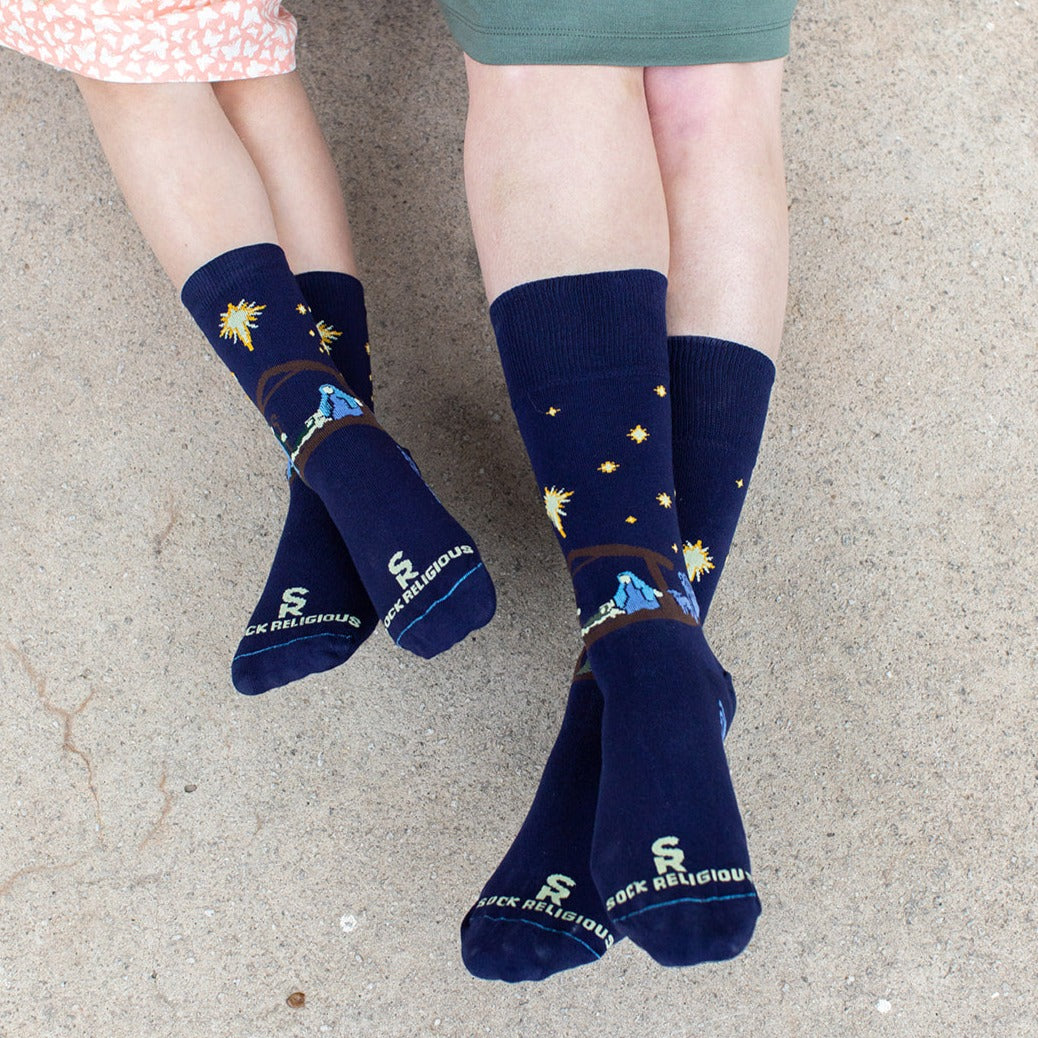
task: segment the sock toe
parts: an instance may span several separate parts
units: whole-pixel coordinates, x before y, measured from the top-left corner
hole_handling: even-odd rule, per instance
[[[411,621],[395,639],[399,646],[425,659],[430,659],[444,652],[490,622],[496,610],[496,592],[486,567],[479,561],[463,574],[444,594],[429,605],[425,611]]]
[[[471,912],[462,923],[462,958],[467,969],[475,977],[486,980],[498,980],[510,983],[542,980],[556,973],[596,962],[602,955],[573,935],[531,920],[483,915],[473,916]]]
[[[307,638],[306,654],[299,653],[297,643],[275,644],[264,650],[237,656],[232,660],[231,669],[232,684],[240,694],[255,696],[313,674],[336,668],[350,658],[370,632],[370,627],[363,635],[330,633]]]
[[[721,962],[736,957],[746,948],[753,934],[761,909],[759,899],[754,895],[705,903],[687,899],[661,903],[637,911],[622,919],[613,919],[618,928],[660,964],[669,967],[683,967],[708,962]]]

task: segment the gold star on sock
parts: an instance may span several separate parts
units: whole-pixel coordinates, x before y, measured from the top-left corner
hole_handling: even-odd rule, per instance
[[[552,406],[544,413],[547,415],[553,417],[560,413],[560,409]]]
[[[662,398],[667,395],[667,390],[662,384],[655,387],[654,391],[658,396]]]
[[[672,505],[672,500],[670,496],[664,492],[662,492],[657,495],[656,499],[661,506],[665,508],[670,508]]]
[[[226,312],[221,315],[220,338],[230,339],[244,345],[250,353],[254,349],[251,335],[251,331],[257,327],[257,321],[262,311],[266,309],[266,304],[248,303],[243,299],[237,304],[229,304]]]
[[[744,480],[743,479],[740,479],[736,480],[736,486],[739,488],[743,488],[744,484]]]
[[[620,468],[619,464],[608,460],[598,466],[598,471],[608,474],[615,473]]]
[[[627,436],[635,442],[639,444],[643,443],[649,436],[649,432],[639,424],[628,432]]]
[[[342,333],[322,320],[317,322],[317,330],[321,338],[321,345],[320,350],[329,355],[331,354],[331,346],[337,339],[341,338]]]
[[[633,525],[638,521],[637,518],[632,515],[630,515],[625,519],[625,523]]]
[[[296,305],[296,311],[300,314],[305,314],[308,312],[308,308],[303,304],[301,303]]]

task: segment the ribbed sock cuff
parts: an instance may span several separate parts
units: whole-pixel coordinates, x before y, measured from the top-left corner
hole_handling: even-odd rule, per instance
[[[250,285],[274,275],[290,272],[285,254],[281,247],[272,243],[260,243],[230,250],[203,265],[188,278],[181,291],[181,302],[193,315],[211,310],[214,306],[221,308],[226,306],[228,285]]]
[[[319,319],[324,312],[348,312],[355,323],[347,330],[352,334],[361,334],[367,339],[366,311],[362,283],[354,276],[341,272],[319,271],[309,271],[296,275],[296,279],[308,303]]]
[[[490,315],[500,349],[505,378],[510,387],[534,388],[610,372],[640,370],[666,375],[666,277],[653,270],[626,270],[558,277],[526,283],[502,293],[490,307]]]
[[[720,339],[695,336],[676,336],[669,339],[671,384],[674,398],[685,402],[673,414],[673,434],[675,443],[690,441],[713,442],[739,449],[758,445],[762,435],[775,376],[775,365],[766,355],[752,348]]]

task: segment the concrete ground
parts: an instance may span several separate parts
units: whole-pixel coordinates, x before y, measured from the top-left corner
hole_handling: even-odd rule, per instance
[[[500,593],[496,621],[443,658],[423,663],[374,636],[346,667],[253,700],[233,692],[227,666],[276,546],[286,496],[269,436],[188,319],[127,214],[69,79],[10,52],[0,54],[0,405],[5,433],[0,473],[0,688],[0,1037],[7,1038],[354,1036],[729,1038],[1030,1038],[1038,1032],[1036,877],[1038,486],[1037,2],[966,0],[950,4],[803,0],[795,23],[785,111],[793,241],[792,289],[782,370],[754,487],[710,622],[712,642],[740,689],[740,715],[728,745],[765,910],[750,950],[730,964],[667,972],[626,941],[593,967],[518,988],[473,981],[460,963],[457,924],[521,823],[558,724],[576,644],[568,586],[514,427],[485,313],[460,178],[465,89],[459,56],[432,1],[294,2],[301,25],[300,63],[343,174],[368,290],[381,415],[479,541]]]

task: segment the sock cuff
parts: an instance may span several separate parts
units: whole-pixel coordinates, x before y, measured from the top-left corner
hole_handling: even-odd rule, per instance
[[[203,265],[188,278],[181,291],[181,302],[192,314],[214,307],[225,307],[228,282],[232,284],[252,283],[259,278],[268,278],[272,275],[291,275],[285,254],[280,246],[272,243],[260,243],[234,249],[224,253]]]
[[[343,374],[352,388],[361,395],[367,405],[371,407],[370,358],[363,351],[368,344],[369,336],[363,286],[356,277],[342,272],[330,271],[309,271],[295,276],[315,322],[327,321],[334,330],[327,347],[333,362]]]
[[[687,405],[673,411],[673,433],[675,442],[692,440],[716,442],[734,448],[759,444],[765,421],[776,371],[774,363],[760,351],[734,342],[701,336],[674,336],[669,339],[670,371],[672,390],[677,398],[687,401]]]
[[[500,294],[490,307],[490,316],[498,342],[506,381],[510,386],[537,387],[613,371],[644,370],[666,376],[666,277],[658,271],[637,269],[565,276],[524,283]]]
[[[361,320],[351,324],[351,331],[355,331],[358,327],[362,327],[366,337],[366,310],[362,283],[352,275],[335,271],[309,271],[296,275],[296,280],[308,303],[315,312],[315,318],[320,319],[323,315],[321,311],[346,311],[361,318]]]

